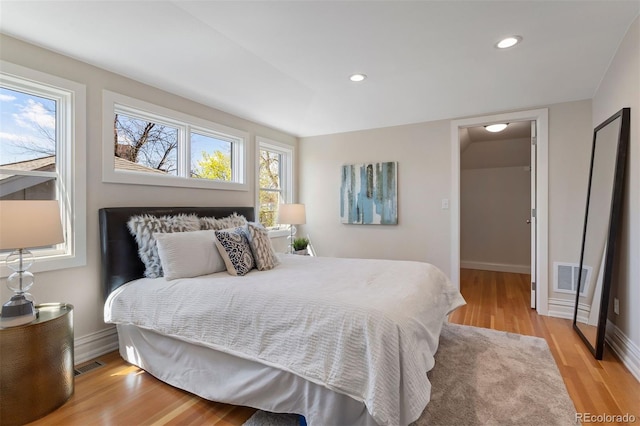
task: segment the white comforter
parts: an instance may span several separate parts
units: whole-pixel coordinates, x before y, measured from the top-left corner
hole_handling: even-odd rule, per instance
[[[329,258],[283,255],[279,266],[270,271],[253,271],[242,277],[231,276],[225,272],[195,278],[167,281],[163,278],[136,280],[114,291],[105,304],[104,320],[109,323],[133,325],[285,370],[364,403],[372,417],[381,425],[408,424],[418,418],[429,400],[431,387],[426,374],[433,366],[442,325],[447,314],[466,302],[442,272],[432,265],[419,262]]]

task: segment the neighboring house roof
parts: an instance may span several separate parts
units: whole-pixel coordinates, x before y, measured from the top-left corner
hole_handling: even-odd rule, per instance
[[[53,155],[35,159],[5,164],[1,165],[0,167],[18,171],[53,171],[55,168],[55,155]],[[119,157],[115,157],[115,168],[118,170],[123,170],[140,172],[162,174],[166,174],[166,172],[139,164]],[[0,174],[0,181],[13,177],[15,175],[9,174]]]
[[[163,171],[154,168],[150,168],[130,161],[119,157],[115,157],[115,168],[118,170],[124,170],[149,173],[154,173],[166,175],[167,173]]]
[[[17,162],[0,165],[0,167],[4,168],[11,169],[18,171],[52,171],[55,165],[55,155],[51,155],[35,159]]]
[[[0,166],[7,169],[15,170],[15,174],[10,173],[0,174],[0,198],[4,199],[6,197],[11,198],[20,191],[36,187],[55,178],[52,176],[35,176],[31,175],[25,176],[18,172],[34,171],[49,172],[55,170],[55,156],[51,155],[35,159],[5,164]]]
[[[28,179],[24,179],[24,176],[17,176],[14,174],[0,174],[0,198],[17,191],[29,187],[43,183],[51,179],[51,177],[31,177]],[[55,155],[35,159],[5,164],[0,165],[0,167],[17,171],[53,171],[55,168]],[[22,178],[22,182],[15,181]]]

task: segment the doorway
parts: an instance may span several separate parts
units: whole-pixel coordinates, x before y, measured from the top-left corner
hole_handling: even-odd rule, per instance
[[[459,287],[461,259],[461,213],[460,209],[461,189],[461,144],[464,140],[463,135],[468,128],[482,126],[498,122],[504,122],[513,123],[527,121],[533,121],[532,131],[535,138],[536,175],[533,181],[531,198],[535,198],[535,210],[532,214],[531,220],[535,226],[531,235],[533,249],[531,255],[532,288],[532,305],[539,314],[547,315],[548,309],[548,219],[548,110],[544,109],[499,114],[452,121],[451,126],[452,189],[451,194],[451,279]]]
[[[531,216],[535,205],[535,147],[531,121],[516,122],[469,127],[460,130],[461,164],[460,191],[461,268],[468,269],[525,274],[532,276],[531,283],[535,282],[535,259],[531,257],[535,249],[535,219]],[[535,308],[536,300],[532,289],[531,308]]]

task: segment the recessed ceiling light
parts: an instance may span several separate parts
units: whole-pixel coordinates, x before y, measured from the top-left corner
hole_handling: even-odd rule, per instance
[[[487,131],[492,132],[500,132],[504,130],[508,125],[508,123],[498,123],[500,124],[495,124],[484,126]]]
[[[515,35],[513,36],[507,37],[499,41],[496,45],[496,47],[500,49],[504,49],[509,48],[514,46],[522,41],[522,37],[520,36]]]
[[[364,74],[357,73],[350,76],[350,80],[354,82],[360,82],[366,79],[368,77]]]

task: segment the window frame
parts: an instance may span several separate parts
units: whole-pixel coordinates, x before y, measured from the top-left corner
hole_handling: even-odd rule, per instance
[[[248,133],[240,130],[124,95],[103,89],[103,131],[102,182],[111,183],[211,189],[245,191],[249,190],[246,170]],[[177,168],[178,176],[139,172],[128,170],[116,170],[114,165],[115,157],[113,150],[113,122],[116,112],[170,126],[178,129]],[[190,139],[191,132],[207,135],[212,137],[231,142],[232,181],[212,180],[190,177],[191,154]]]
[[[14,170],[0,168],[1,173],[47,177],[55,176],[56,182],[55,188],[56,198],[59,202],[65,242],[50,248],[39,248],[29,249],[34,256],[34,264],[29,270],[33,272],[43,272],[86,265],[87,234],[86,229],[86,85],[8,62],[0,60],[0,84],[9,89],[56,100],[56,172],[18,172]],[[13,273],[3,261],[0,265],[0,276],[5,277]]]
[[[295,146],[276,141],[265,137],[256,136],[256,212],[260,211],[260,192],[262,189],[260,186],[260,151],[265,150],[278,153],[283,156],[280,165],[281,169],[280,176],[280,181],[282,193],[282,199],[284,203],[292,203],[294,200],[293,194],[295,189],[294,180],[294,168]],[[270,238],[285,236],[289,235],[289,225],[278,224],[276,227],[268,228]]]

